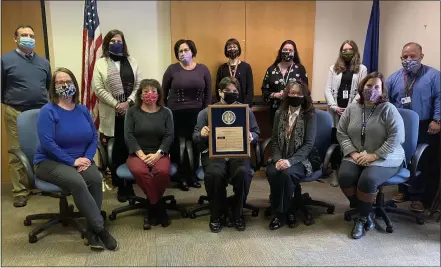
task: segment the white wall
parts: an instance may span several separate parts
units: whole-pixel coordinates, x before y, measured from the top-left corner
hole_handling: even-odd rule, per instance
[[[124,33],[130,54],[138,61],[143,78],[153,78],[161,81],[164,71],[171,62],[170,55],[171,45],[169,1],[98,1],[98,13],[100,21],[100,26],[103,38],[109,30],[118,29]],[[49,40],[51,49],[51,59],[52,67],[65,67],[71,69],[77,78],[81,80],[82,38],[84,1],[46,1],[47,15],[47,22],[51,37]]]

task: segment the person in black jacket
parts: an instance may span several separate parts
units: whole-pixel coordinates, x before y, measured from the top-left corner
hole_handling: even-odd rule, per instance
[[[240,86],[238,102],[242,103],[247,104],[252,108],[254,92],[253,81],[253,75],[251,67],[248,63],[240,60],[239,58],[241,54],[241,47],[239,41],[231,37],[226,43],[224,49],[224,55],[228,58],[228,62],[225,63],[219,66],[216,76],[216,87],[220,89],[219,85],[221,80],[226,77],[232,77],[236,78],[239,82]],[[217,100],[220,101],[221,100],[218,91],[216,91]]]

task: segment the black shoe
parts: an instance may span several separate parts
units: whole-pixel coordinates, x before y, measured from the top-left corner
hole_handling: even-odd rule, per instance
[[[187,182],[180,182],[179,184],[179,188],[183,191],[187,191],[189,190],[189,186],[188,186]]]
[[[219,233],[222,229],[223,225],[223,223],[220,218],[212,221],[210,219],[209,227],[211,231],[211,232],[215,233]]]
[[[246,227],[245,221],[243,216],[242,215],[239,219],[234,222],[234,226],[237,231],[245,231]]]
[[[194,188],[201,188],[201,184],[199,182],[195,181],[195,182],[190,183],[190,186]]]
[[[365,224],[364,225],[364,229],[367,231],[369,231],[375,228],[375,224],[374,220],[373,215],[374,214],[370,213],[367,218],[367,220]]]
[[[126,186],[119,186],[117,192],[117,200],[122,203],[124,203],[128,201],[128,198]]]
[[[351,237],[354,239],[358,239],[364,236],[365,235],[365,231],[364,226],[365,225],[367,221],[367,217],[363,217],[359,216],[354,221],[354,226],[351,233]]]
[[[294,214],[295,213],[288,213],[287,218],[287,224],[289,228],[294,228],[296,223],[296,218]]]
[[[23,207],[27,205],[28,196],[26,196],[20,195],[22,196],[18,196],[14,197],[13,206],[16,207]]]
[[[103,243],[105,248],[109,250],[115,250],[118,248],[118,244],[117,242],[111,234],[105,229],[103,229],[99,234],[98,232],[98,236]]]
[[[93,250],[102,250],[104,249],[103,245],[99,242],[99,239],[95,232],[94,233],[91,229],[87,229],[85,239],[86,239],[85,244],[85,245],[90,247]]]
[[[275,230],[280,228],[284,225],[280,218],[278,217],[274,217],[271,221],[269,225],[269,229],[271,230]]]
[[[157,224],[161,224],[162,227],[168,227],[171,223],[169,219],[168,215],[166,211],[166,205],[164,200],[162,199],[158,201],[157,206],[156,222]]]

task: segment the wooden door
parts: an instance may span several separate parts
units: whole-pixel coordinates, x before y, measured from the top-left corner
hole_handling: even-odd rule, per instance
[[[216,74],[218,67],[227,60],[224,55],[224,46],[226,41],[231,38],[235,38],[241,42],[242,52],[242,56],[246,54],[245,41],[245,1],[171,1],[171,37],[172,47],[171,56],[172,62],[177,62],[174,52],[174,43],[180,39],[188,39],[193,40],[196,46],[197,50],[196,62],[206,65],[210,71],[212,79],[212,90],[214,95]]]
[[[41,1],[1,1],[1,28],[2,32],[1,41],[1,53],[4,54],[16,48],[16,44],[13,39],[15,30],[18,25],[29,25],[34,29],[36,40],[36,45],[35,52],[45,58],[45,41],[43,31],[43,27],[41,5]],[[2,157],[1,164],[1,173],[2,181],[9,181],[8,158],[8,153],[7,140],[4,121],[4,104],[1,108],[2,121],[1,157]]]
[[[252,66],[254,77],[254,92],[255,96],[261,96],[261,88],[264,75],[268,67],[275,61],[279,47],[286,40],[290,39],[296,43],[300,58],[306,69],[309,80],[309,87],[312,88],[313,55],[314,47],[315,13],[316,4],[315,1],[246,1],[246,55],[245,60]]]

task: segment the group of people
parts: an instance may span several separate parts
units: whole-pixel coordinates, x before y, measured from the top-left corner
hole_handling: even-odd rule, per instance
[[[212,232],[219,232],[231,212],[234,226],[239,232],[246,229],[242,210],[251,186],[250,159],[211,159],[208,155],[208,105],[212,104],[211,76],[207,67],[194,61],[198,51],[192,40],[178,40],[173,48],[178,63],[171,64],[164,73],[162,84],[153,79],[142,79],[136,60],[130,56],[124,34],[118,30],[111,30],[103,39],[103,55],[95,64],[92,87],[99,101],[100,124],[97,132],[88,109],[79,104],[79,88],[75,76],[67,68],[59,68],[51,73],[49,62],[34,52],[35,37],[31,26],[21,25],[14,31],[17,48],[2,57],[2,101],[6,106],[6,121],[9,148],[18,147],[16,119],[21,112],[32,109],[41,109],[38,121],[38,136],[40,141],[34,161],[36,176],[71,192],[77,207],[87,220],[87,240],[91,248],[117,249],[118,243],[105,228],[100,211],[103,197],[101,187],[102,177],[93,160],[99,139],[104,145],[112,138],[115,142],[113,164],[110,168],[113,184],[118,188],[117,199],[125,203],[134,193],[133,186],[118,177],[115,169],[125,162],[148,200],[148,219],[151,224],[167,227],[170,223],[162,197],[171,179],[169,173],[171,161],[179,165],[176,177],[181,190],[188,191],[190,187],[200,188],[190,157],[196,163],[201,162],[204,173],[204,182],[211,208],[209,227]],[[374,227],[371,211],[378,186],[398,172],[405,163],[405,154],[401,145],[405,140],[404,123],[396,107],[403,107],[416,111],[420,118],[420,142],[429,143],[431,149],[425,155],[432,160],[439,155],[440,105],[440,71],[420,63],[424,56],[421,46],[415,43],[405,44],[401,57],[403,67],[384,81],[383,74],[376,72],[368,74],[365,66],[361,64],[357,44],[348,39],[340,47],[336,63],[330,68],[325,94],[334,124],[333,141],[340,144],[341,152],[333,156],[331,182],[333,186],[340,186],[350,203],[359,213],[351,233],[353,238],[359,238]],[[295,227],[295,211],[301,201],[300,180],[322,167],[321,159],[315,146],[317,119],[308,84],[308,78],[295,43],[288,39],[279,48],[275,62],[268,69],[262,82],[262,94],[269,107],[269,114],[272,124],[272,154],[266,171],[271,193],[271,206],[275,214],[268,226],[272,231],[283,226]],[[240,59],[241,47],[236,38],[226,41],[224,52],[229,61],[219,67],[216,79],[216,103],[232,105],[242,103],[251,105],[254,94],[252,67]],[[424,211],[425,186],[439,178],[439,169],[424,164],[422,178],[411,182],[408,192],[403,187],[394,200],[401,202],[408,198],[412,200],[411,210]],[[13,184],[14,206],[21,207],[26,205],[30,191],[19,182],[25,175],[19,161],[11,156],[10,161],[11,180]],[[261,133],[253,113],[249,108],[249,143],[258,142]],[[181,144],[193,147],[194,155],[182,154]],[[234,195],[227,198],[226,185],[233,184]]]

